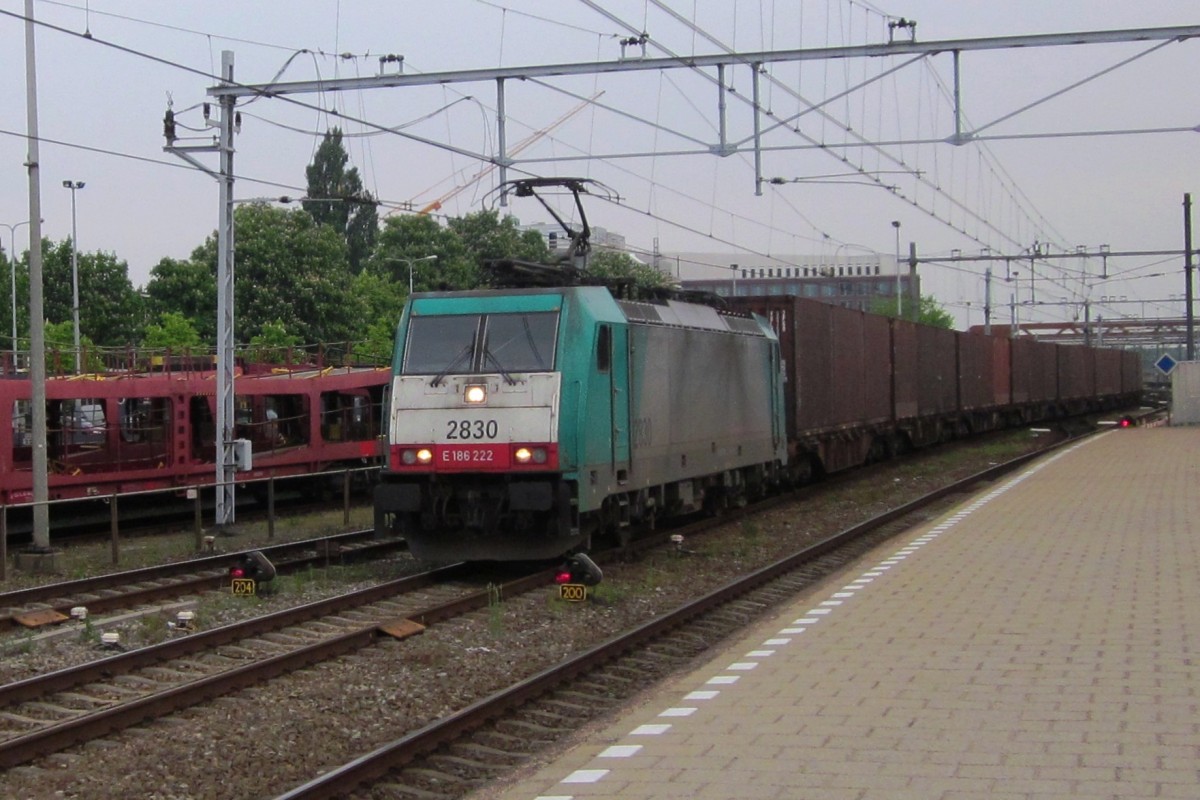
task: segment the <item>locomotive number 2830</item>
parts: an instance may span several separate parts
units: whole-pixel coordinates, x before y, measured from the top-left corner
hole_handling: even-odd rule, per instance
[[[498,423],[494,420],[449,420],[446,439],[451,440],[471,440],[494,439],[498,436]]]

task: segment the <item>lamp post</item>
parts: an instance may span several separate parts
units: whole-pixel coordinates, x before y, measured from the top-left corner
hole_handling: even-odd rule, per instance
[[[406,264],[408,268],[409,278],[409,298],[413,294],[414,288],[414,263],[434,261],[439,257],[436,254],[414,259],[399,257],[391,257],[386,260],[390,262],[397,262]]]
[[[72,215],[72,304],[73,338],[75,357],[75,371],[78,375],[81,371],[81,356],[79,310],[78,264],[77,255],[76,200],[76,191],[85,187],[85,182],[67,180],[62,182],[63,186],[71,191]]]
[[[12,350],[15,356],[17,349],[17,310],[16,269],[17,256],[16,256],[15,233],[17,228],[29,224],[29,220],[10,225],[0,222],[0,227],[6,227],[10,234],[10,250],[9,254],[11,285],[12,292],[11,296],[12,304],[11,310],[12,316]]]
[[[894,219],[891,223],[895,230],[895,247],[896,259],[895,263],[896,277],[897,320],[903,317],[903,301],[901,288],[900,245],[900,234],[901,222]]]

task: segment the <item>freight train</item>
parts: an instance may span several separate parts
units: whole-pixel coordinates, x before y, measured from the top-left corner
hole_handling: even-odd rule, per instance
[[[601,534],[625,543],[634,526],[651,525],[660,518],[744,503],[774,489],[965,435],[1132,405],[1142,389],[1137,354],[954,332],[793,297],[710,298],[711,302],[668,290],[637,297],[628,284],[605,286],[565,263],[558,270],[505,261],[506,278],[493,290],[418,294],[409,299],[398,326],[385,424],[386,453],[374,499],[376,534],[404,535],[412,554],[427,561],[542,560],[585,549]],[[586,235],[586,221],[581,235],[567,230],[576,256]]]
[[[590,545],[592,538],[667,516],[741,503],[774,489],[966,435],[1135,405],[1142,385],[1137,354],[954,332],[793,297],[740,298],[723,308],[666,298],[655,301],[621,299],[599,285],[418,295],[410,301],[401,320],[388,409],[387,456],[375,497],[377,531],[404,535],[414,556],[430,561],[547,559]]]
[[[214,358],[164,359],[159,356],[133,368],[76,375],[49,376],[46,380],[47,439],[49,500],[57,500],[211,485],[215,480],[216,428],[216,374]],[[254,489],[266,485],[251,483],[265,478],[299,476],[331,469],[377,463],[380,419],[389,370],[376,367],[321,367],[309,364],[288,366],[240,363],[235,370],[235,437],[251,441],[253,469],[237,475]],[[11,411],[11,426],[0,426],[0,505],[18,505],[32,501],[32,385],[28,375],[10,368],[0,380],[0,403]]]

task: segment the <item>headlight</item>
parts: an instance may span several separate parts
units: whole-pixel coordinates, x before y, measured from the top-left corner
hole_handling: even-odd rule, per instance
[[[486,386],[481,384],[473,384],[466,386],[464,393],[464,403],[476,405],[485,403],[487,398]]]
[[[513,453],[514,461],[519,464],[527,464],[532,463],[539,464],[543,464],[547,462],[548,458],[546,449],[541,447],[518,447]]]
[[[418,449],[406,449],[401,452],[401,460],[403,464],[410,466],[420,464],[424,465],[432,462],[432,451],[428,448],[420,448]]]

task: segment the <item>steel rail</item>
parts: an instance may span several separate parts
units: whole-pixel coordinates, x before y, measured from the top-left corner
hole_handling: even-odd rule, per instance
[[[370,624],[323,641],[179,685],[137,699],[81,715],[5,741],[0,742],[0,768],[7,768],[246,687],[371,645],[379,635],[379,624]],[[453,565],[428,573],[240,623],[86,665],[0,687],[0,702],[26,701],[49,691],[58,691],[187,654],[278,627],[281,621],[301,611],[301,616],[287,624],[331,614],[370,602],[369,597],[381,599],[400,584],[429,584],[456,574],[463,565]],[[431,624],[487,606],[494,593],[486,589],[410,614],[405,618]],[[501,591],[517,594],[547,584],[553,572],[542,571],[501,585]]]
[[[275,800],[318,800],[343,796],[354,789],[399,769],[576,677],[589,672],[631,651],[808,563],[825,554],[950,495],[963,492],[977,484],[993,480],[1076,440],[1069,438],[1048,448],[1021,456],[935,490],[917,499],[844,530],[774,563],[733,581],[699,599],[585,651],[569,659],[398,739],[278,796]]]
[[[16,617],[31,610],[51,609],[66,614],[73,607],[83,605],[93,614],[179,596],[195,591],[216,589],[228,583],[228,569],[250,549],[235,552],[40,586],[0,594],[0,608],[10,609],[0,615],[0,631],[18,627]],[[332,558],[394,550],[404,546],[402,540],[391,539],[365,542],[352,548],[347,546],[371,537],[373,531],[363,530],[314,539],[255,548],[271,558],[280,573],[297,570]],[[116,594],[92,596],[85,599],[70,599],[116,589]],[[316,550],[316,555],[292,557],[288,554]],[[154,582],[152,586],[137,586]]]

